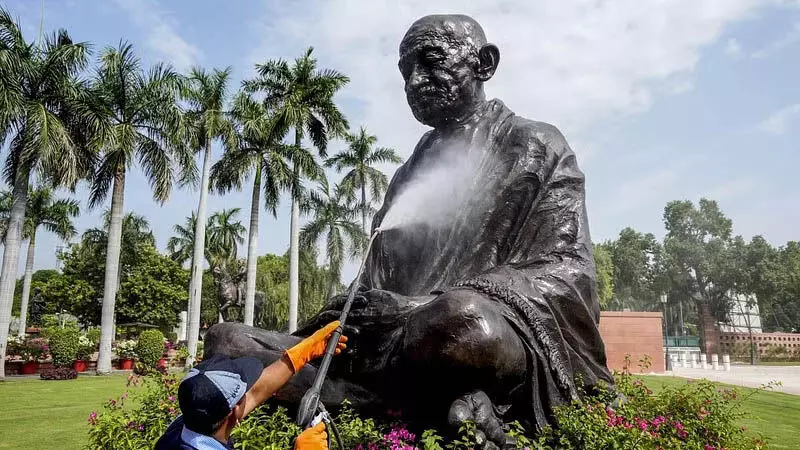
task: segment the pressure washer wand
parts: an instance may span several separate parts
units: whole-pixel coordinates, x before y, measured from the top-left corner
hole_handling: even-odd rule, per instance
[[[369,256],[371,247],[375,239],[381,231],[378,227],[373,233],[367,245],[366,250],[354,282],[350,288],[346,301],[342,309],[339,320],[340,324],[331,335],[311,388],[305,393],[299,405],[296,423],[304,429],[314,425],[321,419],[329,423],[329,417],[320,400],[321,389],[337,346],[339,339],[342,334],[345,323],[353,302],[366,261]]]

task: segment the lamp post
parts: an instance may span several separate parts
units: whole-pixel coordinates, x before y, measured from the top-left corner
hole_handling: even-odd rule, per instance
[[[668,297],[666,293],[662,293],[660,296],[660,300],[663,305],[664,311],[664,327],[665,349],[665,371],[672,371],[672,366],[669,351],[668,329],[667,320],[667,303]]]

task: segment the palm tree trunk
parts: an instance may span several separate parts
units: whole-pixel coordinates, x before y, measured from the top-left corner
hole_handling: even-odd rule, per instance
[[[24,276],[22,296],[21,298],[19,327],[18,334],[21,338],[25,336],[26,325],[28,305],[29,301],[34,261],[35,237],[36,230],[34,228],[30,237],[29,242]]]
[[[339,270],[334,270],[334,262],[332,258],[329,258],[329,273],[330,277],[326,301],[329,301],[335,294],[335,287],[338,280],[340,279]]]
[[[25,218],[28,189],[28,183],[29,173],[20,167],[17,174],[12,193],[12,204],[4,244],[4,250],[2,266],[2,273],[0,273],[0,380],[4,380],[6,348],[12,309],[18,264],[22,230]]]
[[[125,177],[124,167],[118,167],[113,186],[111,208],[111,217],[108,234],[108,238],[103,300],[101,314],[101,334],[97,366],[97,375],[111,374],[111,362],[112,344],[115,332],[115,303],[118,284],[118,280],[122,230]]]
[[[254,322],[254,303],[256,283],[258,236],[260,198],[260,185],[262,170],[262,161],[259,160],[254,179],[252,195],[248,242],[246,282],[244,313],[244,325],[253,326]]]
[[[290,237],[289,296],[289,333],[296,331],[297,327],[299,296],[299,199],[297,196],[297,190],[293,188],[292,197],[290,228]],[[297,128],[295,138],[295,145],[299,150],[301,142],[301,131]],[[294,182],[299,184],[299,170],[296,164],[294,170]]]
[[[365,181],[365,177],[361,176],[361,198],[362,204],[361,202],[362,210],[362,229],[365,235],[365,236],[369,236],[369,232],[367,228],[367,206],[366,202]],[[366,241],[362,243],[362,252],[367,250],[364,248],[366,245]]]
[[[203,266],[205,249],[207,194],[209,182],[211,144],[207,141],[204,152],[203,168],[200,191],[200,196],[197,213],[193,254],[191,280],[189,295],[188,310],[187,348],[189,355],[185,362],[187,369],[194,364],[199,333],[201,310]]]

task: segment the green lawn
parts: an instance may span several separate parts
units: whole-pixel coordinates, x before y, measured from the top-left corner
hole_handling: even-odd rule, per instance
[[[756,434],[760,433],[767,438],[771,449],[800,449],[800,396],[782,393],[761,391],[755,394],[746,403],[750,417],[742,423],[746,428]],[[686,382],[684,378],[656,376],[641,376],[647,386],[656,391],[663,386],[673,386]],[[748,388],[741,388],[744,392]]]
[[[86,443],[87,419],[90,412],[102,408],[102,404],[111,397],[117,397],[126,391],[126,375],[116,375],[101,377],[86,375],[74,380],[58,381],[45,381],[37,378],[11,379],[0,384],[0,449],[26,449],[41,448],[82,449]]]
[[[40,448],[81,449],[86,442],[87,418],[90,411],[99,409],[107,399],[121,395],[125,391],[126,375],[116,375],[107,377],[82,376],[76,380],[64,381],[44,381],[37,379],[13,379],[0,384],[0,449],[22,449]],[[743,423],[748,429],[766,436],[774,449],[800,449],[800,396],[771,392],[759,392],[747,402],[752,417]],[[684,379],[671,377],[643,376],[646,384],[656,391],[663,386],[684,383]]]

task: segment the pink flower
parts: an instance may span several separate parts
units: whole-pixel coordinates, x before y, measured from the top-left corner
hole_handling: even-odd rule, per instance
[[[712,446],[708,444],[705,444],[704,446],[704,450],[716,450],[716,447]]]
[[[95,425],[97,421],[97,413],[94,411],[89,415],[88,419],[88,423],[91,425]]]
[[[170,395],[168,398],[168,399],[170,402],[174,402],[175,400],[175,399],[174,395]]]

